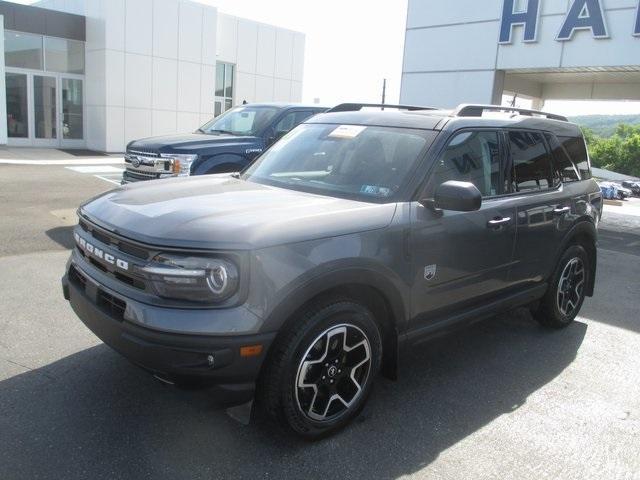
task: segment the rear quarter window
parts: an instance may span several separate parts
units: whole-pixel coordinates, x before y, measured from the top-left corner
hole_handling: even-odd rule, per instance
[[[581,137],[559,137],[559,139],[575,165],[577,166],[581,179],[584,180],[592,178],[591,167],[586,145],[584,139]]]
[[[558,185],[558,176],[553,166],[551,155],[547,149],[542,133],[526,131],[508,131],[509,147],[513,164],[512,176],[513,188],[514,192],[523,192],[548,189]]]
[[[566,183],[580,180],[577,167],[572,161],[570,156],[556,136],[551,134],[544,134],[552,151],[555,166],[560,175],[562,182]]]

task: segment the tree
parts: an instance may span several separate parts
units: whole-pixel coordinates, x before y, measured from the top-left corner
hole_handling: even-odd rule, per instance
[[[634,176],[640,176],[640,126],[636,126],[621,124],[617,126],[614,136],[607,138],[602,138],[589,129],[584,129],[585,139],[589,148],[590,155],[593,166],[594,166],[617,172]]]

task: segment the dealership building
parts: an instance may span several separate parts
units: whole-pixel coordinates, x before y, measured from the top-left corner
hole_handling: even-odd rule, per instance
[[[545,100],[640,100],[640,0],[481,0],[457,0],[450,2],[439,0],[409,0],[406,31],[401,94],[401,103],[451,107],[464,103],[501,104],[504,94],[530,99],[535,107],[543,107]]]
[[[224,14],[214,7],[186,0],[42,0],[33,7],[0,1],[1,34],[0,83],[0,145],[64,148],[85,148],[109,152],[122,152],[130,140],[150,136],[192,131],[216,115],[242,102],[300,102],[302,95],[305,36],[301,33]]]

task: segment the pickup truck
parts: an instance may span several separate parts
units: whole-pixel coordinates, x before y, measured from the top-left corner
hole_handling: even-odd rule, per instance
[[[240,171],[271,145],[296,126],[312,116],[328,109],[317,105],[309,106],[294,104],[265,103],[238,106],[213,119],[192,133],[152,137],[133,141],[128,144],[125,156],[125,168],[122,179],[122,184],[171,177],[223,173]]]

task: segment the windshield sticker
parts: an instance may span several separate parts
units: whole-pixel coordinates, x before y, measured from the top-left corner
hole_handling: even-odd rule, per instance
[[[331,138],[352,139],[355,138],[368,127],[363,126],[347,125],[341,125],[331,132],[327,137]]]
[[[387,197],[391,194],[391,190],[389,188],[370,185],[363,185],[360,190],[360,193],[373,196],[383,197]]]

